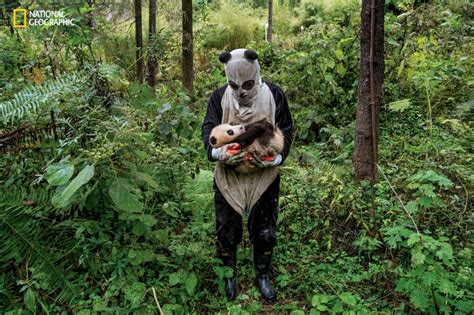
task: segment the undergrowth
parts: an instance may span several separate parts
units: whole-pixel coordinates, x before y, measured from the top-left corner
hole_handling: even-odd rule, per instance
[[[397,2],[403,15],[386,14],[386,68],[380,130],[378,181],[373,194],[369,183],[354,183],[351,164],[354,141],[354,111],[357,100],[359,9],[356,3],[336,4],[335,8],[308,7],[305,16],[297,5],[277,7],[276,16],[288,13],[284,31],[277,27],[273,45],[259,41],[260,11],[228,1],[202,8],[196,52],[196,95],[189,97],[178,82],[177,61],[170,57],[179,49],[175,36],[163,32],[161,39],[167,55],[163,57],[159,85],[154,89],[127,80],[133,56],[123,40],[111,37],[104,54],[108,63],[95,62],[89,48],[98,53],[96,37],[64,34],[85,44],[78,48],[59,37],[57,47],[67,46],[74,58],[62,61],[62,67],[54,68],[44,54],[36,56],[5,32],[6,51],[0,57],[13,77],[0,74],[0,127],[0,307],[2,314],[59,313],[131,313],[200,314],[204,313],[347,314],[469,314],[474,307],[472,240],[473,215],[472,210],[473,165],[472,142],[472,63],[468,57],[473,46],[468,22],[473,5],[437,3],[415,7],[408,1]],[[272,274],[279,300],[276,305],[265,305],[253,283],[252,250],[246,230],[238,255],[240,294],[235,302],[225,302],[223,280],[232,270],[220,266],[215,254],[215,225],[212,184],[214,164],[208,162],[200,138],[200,127],[210,91],[226,82],[216,57],[220,49],[241,45],[257,49],[264,76],[282,86],[288,96],[295,124],[295,140],[290,157],[281,168],[282,177],[277,239]],[[218,14],[242,6],[245,18],[228,11],[233,29],[224,36],[221,23],[204,31],[204,27],[226,18]],[[38,34],[24,35],[27,44],[38,43]],[[55,80],[57,71],[75,69],[67,76]],[[24,59],[38,61],[18,70]]]

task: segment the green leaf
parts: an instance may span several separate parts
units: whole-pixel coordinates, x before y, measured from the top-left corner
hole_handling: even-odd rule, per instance
[[[223,268],[219,266],[215,266],[213,269],[215,272],[219,280],[222,280],[224,277],[224,272]]]
[[[402,112],[406,110],[410,105],[410,99],[403,99],[401,100],[400,100],[388,103],[387,105],[389,109],[390,110],[396,112]]]
[[[234,270],[230,267],[223,267],[224,275],[224,277],[229,278],[233,276],[234,274]]]
[[[300,310],[294,310],[290,312],[290,315],[303,315],[305,314],[304,311]]]
[[[334,79],[332,75],[330,74],[325,74],[324,77],[325,81],[328,82],[332,82]]]
[[[332,311],[332,314],[341,313],[345,310],[344,309],[343,304],[339,301],[337,302],[336,302],[331,311]]]
[[[147,234],[150,230],[146,225],[141,222],[134,222],[133,224],[132,231],[135,235],[139,236],[143,236]],[[131,216],[134,214],[122,213],[119,216],[119,217],[122,221],[122,219],[126,221],[134,220],[134,216]],[[128,217],[126,216],[129,215]]]
[[[357,297],[351,293],[349,292],[344,292],[340,294],[339,297],[343,302],[351,306],[355,306],[357,303]]]
[[[113,182],[109,188],[109,195],[113,202],[116,208],[121,211],[129,213],[140,213],[143,209],[143,205],[140,201],[138,195],[133,192],[133,188],[127,180],[123,179],[118,179],[117,181]]]
[[[140,172],[136,172],[135,175],[135,177],[139,180],[144,182],[148,184],[150,187],[155,189],[159,187],[158,183],[152,178],[149,174]]]
[[[181,281],[181,273],[179,272],[174,272],[176,273],[171,273],[169,276],[169,283],[172,287],[173,286],[177,284]]]
[[[346,72],[346,69],[342,63],[339,63],[336,68],[336,71],[339,75],[344,76]]]
[[[323,294],[317,294],[319,295],[314,295],[312,298],[311,303],[313,307],[316,307],[323,304],[327,304],[329,301],[331,296]]]
[[[17,93],[7,101],[0,101],[0,118],[4,123],[13,122],[20,119],[29,117],[38,112],[48,112],[59,106],[59,99],[64,95],[76,89],[81,85],[82,75],[78,75],[78,73],[73,73],[71,74],[58,77],[53,81],[46,82],[43,84],[36,84],[26,87]]]
[[[428,296],[429,291],[427,292],[426,293],[418,289],[414,289],[411,293],[410,296],[410,300],[416,308],[421,310],[425,310],[428,308],[430,301],[429,303],[430,300]]]
[[[425,285],[430,286],[434,284],[438,277],[437,276],[435,273],[427,271],[424,271],[422,277],[422,283]]]
[[[472,300],[464,300],[466,301],[458,300],[458,301],[454,303],[456,307],[457,310],[467,313],[471,312],[474,307],[474,300],[470,299]]]
[[[107,300],[95,300],[93,303],[93,310],[96,311],[102,312],[106,311],[107,306],[108,302]]]
[[[430,208],[434,203],[434,199],[430,197],[426,196],[423,196],[418,198],[418,202],[420,205],[421,206],[425,208]]]
[[[327,306],[323,304],[322,304],[320,305],[319,305],[315,308],[318,308],[316,309],[322,312],[328,311],[329,310],[328,306]]]
[[[192,273],[186,278],[185,282],[185,286],[187,291],[189,295],[193,295],[194,292],[197,285],[197,278],[195,274],[196,273]]]
[[[436,256],[442,260],[443,260],[444,263],[450,265],[453,259],[453,250],[450,244],[444,242],[440,244],[440,247],[438,251],[436,251]]]
[[[390,38],[388,38],[387,41],[388,44],[393,45],[399,47],[400,45],[399,43],[394,40]]]
[[[418,187],[418,188],[420,192],[426,196],[434,198],[435,196],[436,198],[436,194],[434,191],[435,187],[431,184],[423,184]]]
[[[34,313],[36,312],[36,301],[35,294],[31,288],[28,288],[25,293],[24,298],[24,302],[26,307]]]
[[[136,218],[139,220],[145,225],[149,227],[151,227],[155,225],[158,221],[153,215],[149,214],[141,214]]]
[[[163,311],[165,315],[180,314],[185,314],[184,309],[183,311],[183,306],[179,304],[164,304],[163,307]]]
[[[132,307],[136,307],[141,304],[140,303],[144,295],[145,291],[145,284],[140,282],[134,282],[131,286],[127,286],[124,291],[125,293],[125,299],[131,302],[132,306]]]
[[[402,60],[398,68],[397,75],[399,77],[400,77],[403,71],[405,63],[405,60]]]
[[[441,186],[447,187],[451,187],[453,186],[453,182],[450,179],[443,175],[440,175],[436,177],[436,182]]]
[[[415,214],[417,212],[418,208],[417,202],[413,201],[411,201],[406,204],[405,209],[406,209],[408,213],[413,214]]]
[[[338,49],[336,50],[335,51],[335,55],[338,60],[342,60],[344,58],[344,54],[342,50]]]
[[[55,186],[59,186],[65,184],[72,176],[74,172],[74,166],[68,161],[61,161],[61,162],[48,166],[44,177],[50,185]]]
[[[442,292],[446,294],[450,294],[452,295],[456,294],[456,286],[452,282],[445,278],[442,278],[439,283],[439,288],[441,291]]]
[[[136,266],[139,265],[144,262],[148,262],[153,261],[154,257],[155,259],[155,254],[150,250],[132,250],[134,249],[130,250],[128,254],[128,258],[131,263],[131,264]]]
[[[334,68],[335,64],[335,61],[331,58],[329,58],[326,63],[327,67],[330,69]]]
[[[172,217],[177,218],[179,215],[176,206],[177,205],[173,202],[165,202],[162,208],[165,213]]]
[[[423,264],[425,260],[426,256],[420,252],[416,251],[418,252],[414,252],[411,258],[412,263],[416,266],[417,265]]]
[[[417,233],[414,233],[410,235],[407,241],[407,245],[410,246],[412,246],[417,243],[421,241],[421,235]]]
[[[87,165],[64,189],[59,189],[52,199],[52,203],[55,207],[59,208],[63,208],[67,206],[71,201],[73,196],[79,188],[80,188],[85,184],[93,177],[94,173],[94,166]]]

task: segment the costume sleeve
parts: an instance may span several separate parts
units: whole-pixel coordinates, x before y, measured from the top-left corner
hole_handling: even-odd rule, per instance
[[[217,161],[212,156],[212,147],[209,142],[209,138],[212,130],[215,126],[221,124],[222,118],[222,112],[221,101],[223,93],[226,88],[221,88],[215,91],[214,91],[209,100],[206,115],[203,122],[202,127],[201,134],[203,143],[207,153],[208,161]]]
[[[272,91],[275,99],[276,109],[275,120],[278,127],[282,132],[284,136],[284,146],[283,151],[281,154],[283,159],[280,165],[284,162],[289,154],[291,145],[293,140],[293,124],[291,115],[286,97],[282,89],[274,85],[273,91]]]

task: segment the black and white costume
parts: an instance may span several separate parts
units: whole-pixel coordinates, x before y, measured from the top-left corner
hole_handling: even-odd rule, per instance
[[[269,82],[261,80],[256,52],[238,48],[230,53],[221,53],[220,60],[226,64],[226,75],[229,83],[214,91],[209,100],[207,111],[202,127],[202,138],[209,161],[217,161],[209,140],[210,133],[214,127],[222,123],[237,124],[247,124],[264,119],[280,128],[284,136],[284,146],[283,151],[273,167],[262,168],[251,174],[237,174],[223,162],[219,161],[216,165],[214,185],[216,214],[217,254],[223,261],[224,265],[233,267],[235,272],[237,247],[242,239],[242,215],[249,215],[248,226],[251,241],[254,246],[254,262],[257,275],[257,285],[267,301],[275,300],[276,296],[268,277],[273,248],[276,243],[276,227],[278,211],[279,186],[280,178],[277,168],[288,156],[292,141],[292,120],[287,101],[282,89],[278,86]],[[226,292],[229,299],[235,298],[235,276],[226,280]],[[248,82],[254,83],[252,87]]]

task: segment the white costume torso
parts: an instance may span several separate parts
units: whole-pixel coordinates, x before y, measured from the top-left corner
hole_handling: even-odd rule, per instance
[[[278,167],[273,167],[260,169],[256,169],[248,174],[243,174],[237,173],[230,169],[225,167],[225,163],[217,162],[215,170],[215,176],[216,184],[226,200],[232,207],[236,211],[242,215],[248,215],[260,197],[274,180],[278,174]],[[265,83],[256,84],[258,91],[250,106],[246,106],[240,105],[232,94],[232,90],[230,86],[227,87],[221,100],[222,112],[222,123],[237,124],[244,124],[244,125],[265,119],[273,125],[275,125],[275,119],[276,107],[273,95],[268,87]]]

